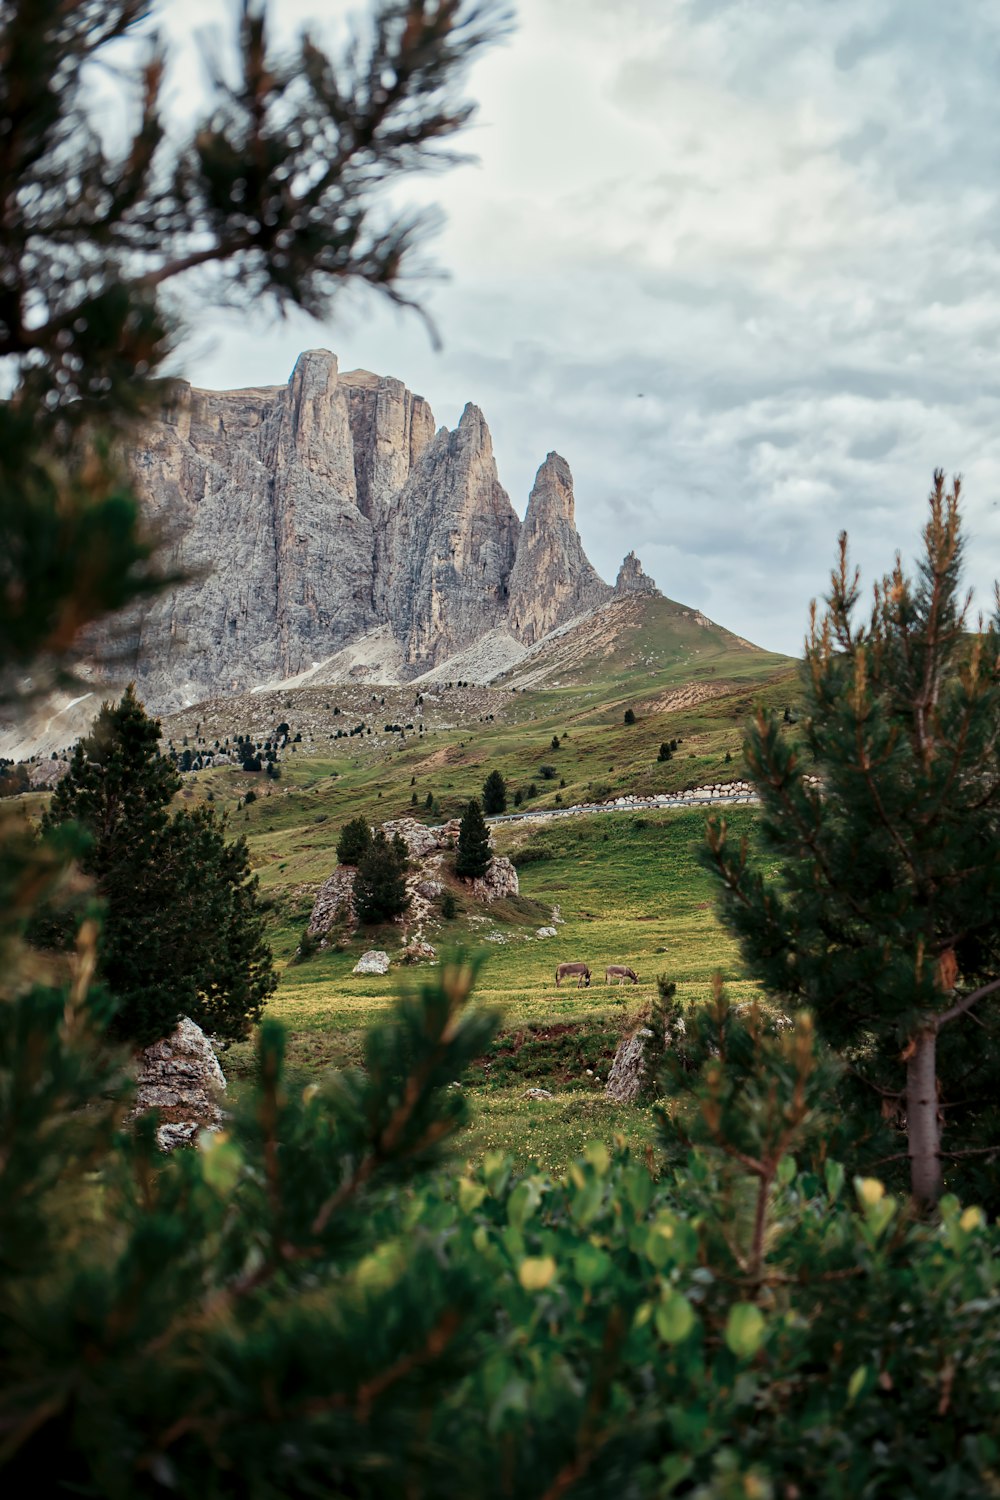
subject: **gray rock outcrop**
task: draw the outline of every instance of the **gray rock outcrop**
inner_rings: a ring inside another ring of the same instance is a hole
[[[183,1016],[170,1036],[141,1051],[133,1118],[155,1108],[158,1112],[157,1143],[164,1152],[193,1142],[202,1129],[219,1130],[223,1121],[220,1099],[226,1088],[226,1080],[208,1037],[194,1022]]]
[[[483,876],[472,879],[469,883],[473,896],[489,905],[494,901],[519,894],[519,883],[516,869],[506,856],[494,856],[490,861]]]
[[[337,865],[317,892],[308,925],[308,933],[314,937],[324,937],[335,922],[342,918],[352,927],[357,919],[353,902],[354,881],[356,873],[356,867]]]
[[[645,1082],[644,1057],[646,1041],[654,1035],[648,1027],[643,1026],[619,1044],[608,1077],[605,1092],[607,1099],[617,1103],[635,1103]]]
[[[613,594],[586,558],[576,526],[572,477],[568,464],[558,453],[551,452],[538,470],[529,501],[509,587],[509,628],[518,639],[530,646],[557,625],[605,602]]]
[[[555,626],[607,599],[612,592],[587,561],[575,526],[572,481],[566,461],[551,453],[539,470],[523,527],[498,477],[489,430],[480,409],[468,404],[456,429],[435,431],[431,408],[398,381],[361,370],[341,373],[334,355],[321,349],[300,355],[287,385],[214,392],[179,383],[170,409],[147,428],[130,457],[136,485],[152,528],[163,538],[163,561],[187,574],[190,581],[132,611],[116,635],[121,673],[133,678],[150,709],[161,713],[204,698],[301,676],[361,642],[379,641],[388,671],[407,681],[485,639],[503,636],[529,645]]]
[[[68,772],[70,768],[69,761],[62,759],[53,760],[49,759],[32,766],[28,777],[30,788],[35,789],[46,789],[56,786]]]
[[[615,597],[630,594],[642,594],[658,597],[662,596],[653,579],[645,573],[641,562],[633,550],[627,554],[621,565],[614,588]]]

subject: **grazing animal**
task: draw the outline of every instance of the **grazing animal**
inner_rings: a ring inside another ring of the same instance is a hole
[[[606,983],[616,978],[620,986],[627,979],[633,984],[638,983],[638,976],[631,967],[619,965],[611,965],[606,968],[605,975]]]
[[[591,971],[585,963],[579,962],[563,963],[557,967],[555,979],[557,988],[564,977],[578,977],[578,987],[589,987],[591,982]]]

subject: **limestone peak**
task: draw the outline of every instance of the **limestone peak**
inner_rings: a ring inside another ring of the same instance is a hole
[[[616,595],[641,594],[662,597],[653,579],[645,573],[641,562],[633,550],[627,554],[622,563],[616,581],[614,591]]]

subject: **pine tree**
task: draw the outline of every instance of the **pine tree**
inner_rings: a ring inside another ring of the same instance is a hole
[[[124,1040],[142,1046],[169,1033],[182,1013],[224,1041],[243,1038],[257,1021],[275,982],[245,840],[227,844],[224,825],[211,808],[169,815],[169,803],[180,783],[171,762],[158,752],[159,722],[148,718],[131,685],[118,705],[104,705],[89,735],[81,742],[42,822],[45,833],[74,822],[91,840],[79,862],[101,897],[103,929],[97,973],[118,1003],[112,1030]],[[53,936],[53,925],[39,922],[35,934]]]
[[[478,878],[484,875],[492,857],[488,831],[478,799],[471,799],[461,820],[457,846],[455,871],[458,876],[468,879]]]
[[[391,842],[379,828],[359,861],[353,889],[353,902],[359,920],[363,923],[373,924],[390,920],[402,914],[410,903],[405,878],[407,859],[406,845],[397,834]]]
[[[364,817],[360,816],[350,820],[344,825],[336,846],[337,861],[342,865],[355,866],[359,865],[364,855],[371,846],[372,836],[370,826]]]
[[[821,1035],[850,1062],[848,1100],[872,1138],[872,1153],[909,1162],[912,1194],[924,1204],[964,1178],[995,1203],[991,1164],[1000,1152],[1000,619],[970,627],[959,589],[962,556],[958,482],[950,494],[937,473],[916,583],[905,575],[900,564],[877,586],[868,623],[856,622],[860,580],[849,568],[845,535],[824,616],[814,614],[806,649],[806,698],[799,744],[763,709],[748,733],[745,755],[762,804],[758,849],[731,849],[724,820],[710,819],[708,861],[724,887],[724,912],[754,970],[774,992],[811,1005]],[[885,1144],[886,1122],[906,1119],[904,1149]]]
[[[482,805],[484,812],[488,815],[495,815],[504,813],[507,806],[507,786],[501,773],[495,769],[489,773],[484,783],[483,790]]]

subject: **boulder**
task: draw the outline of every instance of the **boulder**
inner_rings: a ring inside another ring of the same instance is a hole
[[[432,945],[423,941],[414,939],[402,949],[402,959],[404,963],[409,964],[434,960],[436,956],[436,951]]]
[[[131,1119],[156,1108],[160,1117],[156,1135],[161,1150],[167,1151],[192,1142],[202,1129],[217,1130],[221,1128],[223,1116],[219,1101],[226,1088],[226,1080],[209,1038],[194,1022],[183,1016],[172,1034],[144,1049],[138,1056],[139,1068],[135,1103]]]
[[[356,869],[350,866],[337,866],[317,892],[308,926],[309,933],[316,937],[323,937],[338,918],[345,917],[350,925],[354,925],[356,919],[353,902],[353,892]]]
[[[557,929],[553,926],[544,926],[537,929],[535,934],[536,938],[543,939],[557,936]]]
[[[354,974],[371,974],[384,975],[389,971],[390,961],[388,954],[381,950],[368,950],[358,961],[353,970]]]
[[[554,1097],[551,1091],[543,1088],[535,1087],[526,1089],[523,1096],[530,1099],[550,1099]]]
[[[491,859],[484,875],[471,881],[471,889],[474,896],[488,904],[496,900],[519,894],[519,883],[516,869],[506,856],[495,856]]]
[[[616,1103],[634,1103],[642,1088],[644,1080],[644,1042],[654,1034],[648,1027],[643,1026],[619,1043],[605,1089],[606,1097]]]

